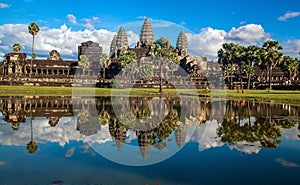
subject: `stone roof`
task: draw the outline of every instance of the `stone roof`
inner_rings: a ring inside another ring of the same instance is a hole
[[[91,41],[87,41],[82,43],[81,42],[81,46],[91,46],[92,45],[99,46],[99,43],[98,43]]]
[[[76,61],[57,60],[43,60],[35,59],[37,60],[33,60],[33,67],[35,68],[39,68],[48,69],[48,68],[55,69],[53,68],[62,69],[71,68],[73,66],[77,66],[78,64],[78,62]],[[32,59],[27,59],[28,64],[30,64],[31,60]]]

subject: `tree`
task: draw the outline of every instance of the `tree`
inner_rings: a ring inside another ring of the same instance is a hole
[[[240,84],[240,88],[243,89],[242,74],[243,69],[242,68],[245,64],[245,63],[247,56],[247,49],[246,47],[241,45],[235,44],[234,47],[232,47],[233,52],[235,53],[234,57],[235,63],[237,63],[239,67],[239,76]]]
[[[294,76],[295,78],[298,74],[299,72],[298,68],[299,70],[299,62],[297,58],[293,58],[289,56],[284,56],[282,66],[282,68],[286,75],[288,76],[289,80],[294,80]]]
[[[140,75],[144,78],[154,77],[152,76],[154,75],[153,66],[151,65],[147,64],[143,66],[140,71]]]
[[[88,57],[85,55],[80,55],[79,59],[80,58],[80,60],[78,62],[78,64],[82,67],[83,71],[83,75],[85,75],[85,70],[89,68],[90,64]]]
[[[18,43],[14,43],[12,47],[13,51],[16,53],[20,52],[21,50],[21,45]]]
[[[107,54],[103,53],[100,55],[100,60],[99,62],[103,69],[103,78],[104,80],[106,76],[105,73],[105,69],[111,64],[111,60],[108,56]]]
[[[174,62],[174,63],[179,65],[179,59],[178,55],[175,51],[174,47],[171,45],[170,41],[166,38],[159,38],[159,39],[155,41],[152,45],[150,50],[148,54],[149,55],[159,60],[160,64],[160,85],[159,92],[163,93],[162,92],[162,63],[165,59],[166,60],[170,62]]]
[[[126,67],[126,66],[132,62],[136,62],[137,58],[136,53],[132,51],[125,51],[123,52],[122,52],[119,59],[119,63],[120,63],[122,68]]]
[[[130,80],[132,77],[132,70],[137,70],[137,57],[135,52],[131,51],[123,51],[125,52],[121,52],[119,60],[119,62],[122,68],[128,67],[130,70],[129,69],[130,76]]]
[[[243,72],[247,77],[247,89],[251,88],[250,87],[251,79],[251,77],[254,73],[253,65],[261,65],[261,48],[257,46],[253,45],[251,45],[246,48],[246,53],[245,62],[242,67]]]
[[[38,33],[40,29],[37,23],[34,22],[32,23],[28,26],[28,30],[31,35],[33,36],[32,45],[32,50],[31,61],[30,74],[31,76],[32,72],[33,60],[36,56],[34,52],[34,41],[35,37]]]
[[[269,79],[269,87],[270,91],[272,88],[272,82],[271,84],[272,76],[272,72],[274,67],[282,62],[282,53],[281,53],[278,51],[283,49],[282,48],[278,41],[272,40],[267,40],[269,41],[264,42],[262,48],[262,63],[267,66],[267,68]]]
[[[33,138],[33,134],[32,119],[32,104],[30,101],[30,120],[31,136],[31,141],[27,144],[26,149],[28,153],[33,154],[37,151],[38,147],[36,142],[35,142]]]
[[[235,53],[238,47],[238,44],[230,43],[224,43],[223,45],[222,43],[222,47],[218,52],[218,60],[220,64],[222,64],[224,69],[226,69],[227,73],[226,71],[227,76],[229,73],[230,77],[230,87],[232,90],[233,86],[233,73],[235,72],[235,68],[234,66],[236,63],[236,53]],[[230,70],[230,71],[227,70],[231,69]]]

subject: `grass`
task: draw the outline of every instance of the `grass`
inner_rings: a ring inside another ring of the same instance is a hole
[[[228,99],[251,99],[259,101],[277,103],[285,103],[294,104],[299,106],[300,102],[300,91],[292,90],[246,90],[246,93],[242,94],[243,93],[237,93],[237,91],[235,90],[227,90],[226,95]]]
[[[251,99],[260,101],[279,102],[287,102],[296,104],[300,103],[300,91],[288,90],[246,90],[246,94],[239,93],[235,90],[213,90],[209,91],[203,90],[189,90],[191,89],[184,90],[168,89],[164,89],[162,95],[163,96],[168,96],[168,97],[181,95],[191,95],[197,92],[200,97],[209,98],[215,98],[238,99]],[[112,92],[112,89],[108,88],[102,88],[64,87],[56,87],[22,86],[0,86],[0,96],[74,96],[111,96]],[[113,91],[113,95],[126,95],[128,94],[132,96],[159,96],[160,94],[157,89],[151,88],[134,88],[132,89],[114,89]]]

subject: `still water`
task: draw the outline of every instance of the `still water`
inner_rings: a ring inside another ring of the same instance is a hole
[[[95,97],[0,97],[0,185],[10,185],[79,184],[110,184],[146,184],[150,185],[167,184],[252,184],[299,184],[300,166],[300,107],[283,104],[274,104],[243,100],[227,101],[223,100],[210,102],[206,100],[202,100],[159,97]]]

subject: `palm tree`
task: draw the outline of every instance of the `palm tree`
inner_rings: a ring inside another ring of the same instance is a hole
[[[108,56],[107,54],[103,53],[100,55],[100,60],[99,62],[103,69],[103,78],[104,80],[106,76],[105,73],[105,69],[111,64],[111,60]]]
[[[247,89],[251,88],[250,87],[251,80],[251,76],[254,74],[254,70],[253,66],[254,64],[259,65],[261,65],[261,57],[260,59],[261,48],[257,46],[253,45],[251,45],[247,47],[246,50],[245,62],[242,67],[243,73],[246,74],[248,80],[247,81]]]
[[[30,101],[30,119],[31,135],[31,140],[27,145],[26,149],[28,153],[33,154],[37,151],[38,147],[36,142],[34,141],[33,136],[32,120],[32,104]]]
[[[230,89],[234,88],[233,87],[233,74],[235,71],[234,65],[235,63],[235,51],[237,47],[237,44],[231,43],[224,43],[223,45],[222,43],[222,47],[218,52],[218,59],[219,63],[223,64],[224,67],[227,71],[227,76],[229,73],[230,77]],[[230,68],[230,71],[227,70],[229,70]]]
[[[238,64],[239,68],[239,76],[240,84],[240,88],[243,89],[242,76],[242,67],[245,63],[246,57],[247,57],[247,53],[245,52],[247,52],[246,47],[241,45],[235,44],[233,48],[231,49],[235,50],[233,52],[235,53],[234,58],[235,58],[235,62]]]
[[[269,40],[265,42],[264,41],[262,48],[262,62],[267,66],[267,70],[269,75],[269,87],[270,91],[272,89],[272,85],[271,81],[272,77],[272,72],[274,67],[282,62],[282,53],[281,53],[278,51],[283,49],[279,43],[278,41],[273,40]]]
[[[21,50],[21,45],[18,43],[14,43],[12,47],[13,51],[16,53],[20,52]]]
[[[282,68],[283,70],[286,74],[288,76],[289,80],[294,80],[294,76],[295,77],[298,75],[299,71],[298,72],[299,66],[299,62],[297,58],[293,58],[289,56],[284,56],[283,62],[282,64]]]
[[[89,69],[90,63],[88,57],[85,55],[80,55],[80,58],[79,56],[80,60],[79,59],[78,64],[82,67],[83,71],[83,75],[85,75],[85,71],[88,67]]]
[[[160,83],[159,92],[162,93],[162,64],[163,60],[168,60],[166,61],[172,62],[179,65],[179,59],[178,54],[173,47],[170,42],[167,38],[159,38],[159,39],[155,41],[152,45],[150,50],[148,54],[149,55],[155,58],[158,58],[160,62]]]
[[[28,26],[29,33],[33,36],[32,45],[32,51],[31,60],[30,75],[32,74],[32,70],[33,60],[36,56],[34,52],[34,41],[35,37],[38,33],[40,29],[37,23],[34,22],[32,23]]]

